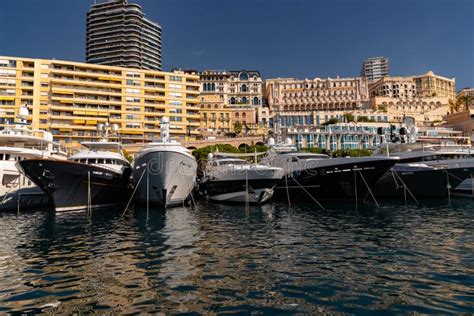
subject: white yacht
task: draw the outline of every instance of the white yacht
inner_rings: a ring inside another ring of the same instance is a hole
[[[46,157],[56,159],[66,159],[67,155],[66,151],[60,144],[53,142],[53,138],[51,133],[40,130],[33,130],[28,126],[27,121],[28,109],[25,107],[21,107],[17,122],[0,131],[0,210],[43,208],[49,206],[51,202],[48,196],[30,180],[21,173],[15,164],[22,160],[42,157]]]
[[[129,162],[123,155],[121,145],[115,142],[108,142],[108,133],[109,125],[108,122],[105,126],[105,135],[101,141],[95,142],[86,142],[80,143],[85,149],[73,155],[64,161],[46,158],[38,158],[19,161],[22,171],[46,193],[52,198],[55,209],[59,212],[118,206],[126,203],[130,195],[129,185],[130,181],[131,169]],[[104,130],[104,125],[98,125],[99,130]]]
[[[210,200],[218,202],[244,203],[261,204],[266,202],[274,195],[274,189],[284,176],[284,169],[273,166],[268,166],[256,163],[251,163],[238,157],[254,156],[254,154],[237,154],[215,153],[208,155],[208,160],[204,176],[201,183],[201,191],[208,196]]]
[[[196,184],[197,163],[190,151],[182,146],[177,142],[169,139],[169,120],[164,116],[161,120],[160,133],[161,141],[147,144],[137,155],[134,160],[133,167],[133,179],[136,186],[135,200],[140,204],[149,204],[163,208],[180,205],[190,198]]]

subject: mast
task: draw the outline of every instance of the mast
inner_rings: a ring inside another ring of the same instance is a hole
[[[167,117],[162,117],[160,127],[160,134],[162,142],[165,143],[169,142],[170,133],[169,132],[169,121]]]

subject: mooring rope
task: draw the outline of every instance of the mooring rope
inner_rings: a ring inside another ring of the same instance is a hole
[[[298,184],[303,190],[314,202],[318,204],[318,205],[322,210],[326,210],[325,209],[320,202],[317,201],[316,198],[313,197],[306,189],[306,188],[299,183],[296,179],[296,178],[293,177],[293,181],[294,180],[296,184]]]
[[[147,168],[144,168],[144,169],[141,176],[140,177],[138,183],[137,183],[135,188],[122,214],[122,218],[123,217],[128,209],[129,206],[131,202],[132,201],[135,194],[144,175],[147,170]]]

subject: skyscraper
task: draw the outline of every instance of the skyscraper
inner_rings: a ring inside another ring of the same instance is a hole
[[[368,83],[372,83],[376,81],[381,78],[385,77],[389,75],[389,60],[384,57],[372,57],[368,58],[363,62],[361,70],[361,76],[367,77]]]
[[[92,5],[87,15],[87,27],[86,60],[89,63],[114,66],[119,66],[152,70],[161,70],[161,27],[156,23],[146,18],[141,7],[138,4],[130,3],[126,0],[108,0],[108,1]]]

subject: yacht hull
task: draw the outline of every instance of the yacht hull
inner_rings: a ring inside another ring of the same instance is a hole
[[[226,181],[218,180],[209,180],[203,183],[203,190],[210,200],[223,203],[244,203],[248,202],[254,204],[261,204],[266,202],[273,197],[275,186],[279,183],[281,178],[275,178],[277,179],[237,180],[230,180]]]
[[[474,168],[466,168],[462,167],[456,168],[440,169],[404,166],[397,165],[391,170],[386,172],[377,183],[375,193],[376,197],[399,198],[404,198],[405,192],[404,188],[406,185],[408,197],[412,194],[415,198],[428,198],[445,197],[458,186],[467,178],[471,176]]]
[[[288,173],[286,177],[280,183],[276,189],[275,195],[281,199],[287,199],[287,191],[291,199],[297,198],[299,200],[312,200],[313,197],[319,200],[334,200],[357,199],[361,201],[369,195],[369,189],[373,190],[376,183],[384,173],[392,167],[397,161],[396,159],[359,159],[356,161],[350,161],[349,158],[342,158],[336,161],[332,159],[324,159],[314,167]]]
[[[127,167],[122,173],[118,173],[105,168],[76,162],[47,159],[33,159],[20,161],[20,167],[25,174],[52,199],[53,205],[57,212],[91,209],[123,205],[128,201],[129,195],[129,181],[131,170]]]
[[[266,202],[272,198],[274,193],[274,189],[281,179],[284,173],[282,169],[257,170],[230,170],[222,170],[218,177],[214,176],[210,176],[206,177],[201,185],[201,190],[212,201],[224,203],[244,203],[261,204]]]
[[[461,197],[474,198],[474,178],[472,175],[471,178],[468,178],[464,180],[461,184],[456,187],[453,193],[456,196]]]
[[[133,176],[136,186],[135,201],[139,204],[146,205],[148,202],[151,206],[164,208],[181,205],[190,198],[196,183],[196,177],[197,163],[194,158],[179,152],[171,151],[164,151],[156,150],[138,156],[134,163]]]
[[[39,187],[35,186],[31,187],[22,188],[6,194],[0,197],[0,211],[10,211],[14,210],[16,211],[38,209],[51,207],[53,203],[49,195],[45,194]]]

